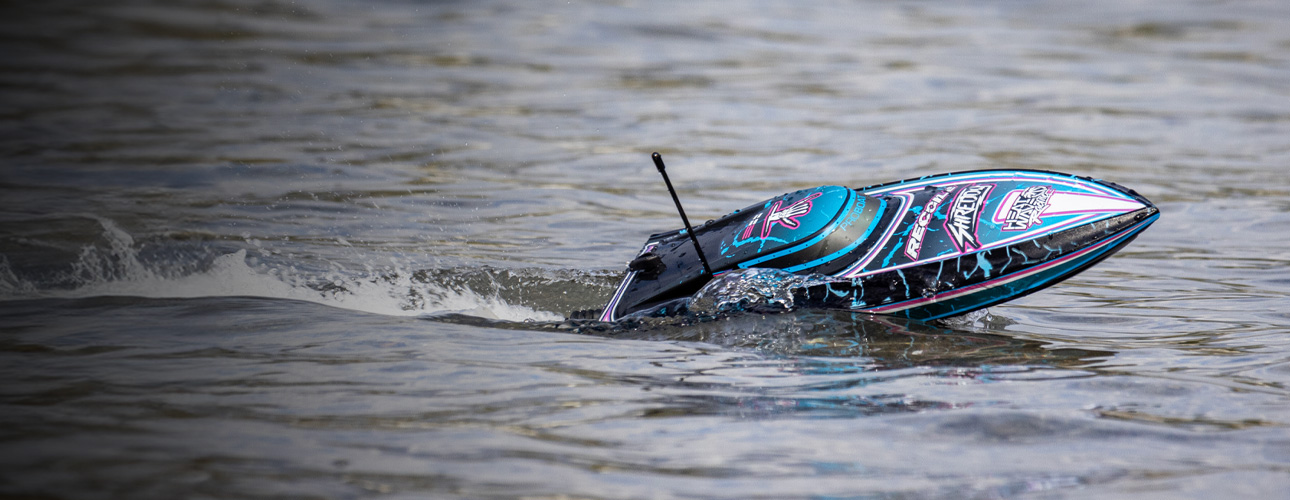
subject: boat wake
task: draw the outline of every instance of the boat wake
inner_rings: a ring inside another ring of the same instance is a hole
[[[10,260],[0,254],[0,301],[51,298],[75,299],[108,296],[128,296],[154,298],[255,297],[294,300],[383,315],[431,317],[450,313],[504,321],[560,321],[564,316],[550,311],[560,304],[541,305],[541,299],[526,301],[525,296],[551,295],[550,289],[569,279],[587,281],[587,277],[554,275],[546,270],[502,270],[479,268],[466,270],[404,269],[389,266],[375,270],[345,270],[336,265],[329,271],[305,270],[281,259],[271,259],[257,251],[244,249],[212,256],[171,256],[161,260],[143,259],[133,238],[110,220],[92,216],[103,228],[100,244],[85,246],[75,261],[62,270],[34,277],[11,265]]]

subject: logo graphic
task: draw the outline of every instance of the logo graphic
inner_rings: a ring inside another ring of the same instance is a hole
[[[761,218],[763,214],[762,213],[758,213],[749,221],[742,232],[741,239],[746,240],[750,238],[754,229],[757,225]]]
[[[822,195],[822,192],[817,191],[803,199],[797,201],[781,210],[782,200],[777,200],[768,211],[760,232],[760,236],[763,240],[769,235],[773,226],[779,224],[788,229],[794,230],[800,227],[799,217],[809,214],[813,206],[812,200]],[[760,212],[746,225],[740,238],[746,240],[751,237],[762,216]]]
[[[1010,198],[1015,195],[1016,199],[1009,208],[1002,227],[1003,231],[1024,231],[1036,224],[1042,223],[1040,216],[1049,205],[1049,201],[1055,191],[1049,186],[1032,186],[1009,194]]]
[[[918,215],[910,232],[908,241],[906,245],[904,253],[911,260],[917,260],[919,255],[925,234],[936,209],[946,198],[948,198],[952,191],[938,191],[924,206],[922,212]]]
[[[960,252],[964,252],[981,247],[977,234],[980,213],[984,207],[989,192],[994,188],[994,184],[973,184],[959,190],[950,209],[944,226],[954,244]]]

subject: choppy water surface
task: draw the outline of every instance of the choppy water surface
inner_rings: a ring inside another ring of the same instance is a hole
[[[222,1],[44,2],[5,5],[0,28],[0,493],[49,497],[761,498],[1280,497],[1290,490],[1290,176],[1290,5],[1283,2],[834,2],[436,2]],[[980,314],[931,324],[817,311],[627,325],[575,324],[562,319],[571,310],[600,306],[647,234],[678,225],[647,154],[662,150],[693,219],[703,220],[786,191],[828,183],[858,186],[946,171],[994,167],[1039,168],[1105,178],[1136,189],[1160,205],[1164,217],[1125,251],[1062,285]]]

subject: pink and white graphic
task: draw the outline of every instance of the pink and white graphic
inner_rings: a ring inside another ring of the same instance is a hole
[[[791,230],[799,228],[801,224],[797,219],[810,213],[813,207],[812,200],[824,194],[817,191],[803,199],[795,202],[781,210],[782,200],[777,200],[768,211],[759,236],[764,239],[769,235],[772,228],[775,224],[779,224]],[[742,239],[747,239],[751,237],[754,229],[761,218],[761,214],[757,214],[746,226],[742,234]]]
[[[914,193],[930,186],[946,189],[978,183],[1010,183],[1023,182],[1032,185],[1026,188],[1012,190],[1001,199],[997,208],[991,204],[979,213],[981,222],[988,225],[992,222],[998,230],[1008,225],[1010,209],[1023,207],[1017,204],[1023,192],[1039,184],[1052,189],[1035,219],[1023,218],[1021,213],[1014,214],[1012,228],[1030,223],[1029,229],[1001,232],[980,248],[972,245],[977,250],[998,248],[1040,235],[1056,233],[1070,228],[1142,209],[1146,206],[1111,187],[1071,178],[1065,175],[1039,172],[983,171],[946,176],[934,176],[920,181],[904,182],[863,190],[863,194],[874,196],[888,196],[899,198],[901,203],[898,213],[907,210],[912,204]],[[913,261],[888,268],[870,267],[894,237],[898,227],[909,227],[899,224],[891,224],[875,246],[863,258],[835,275],[844,278],[861,278],[892,269],[898,269],[957,257],[960,253],[945,253],[929,259]],[[966,243],[968,230],[960,234],[950,231],[948,237],[962,237]],[[1040,196],[1037,189],[1031,193],[1037,201]],[[965,217],[953,217],[958,221],[970,221]],[[948,212],[952,217],[957,211],[952,210]]]
[[[999,225],[1003,231],[1024,231],[1043,223],[1043,217],[1048,216],[1091,214],[1114,214],[1130,212],[1145,206],[1134,200],[1100,195],[1055,191],[1051,186],[1033,186],[1023,190],[1014,190],[1008,193],[990,220]]]
[[[1019,190],[1013,190],[1007,194],[992,220],[1002,225],[1002,231],[1024,231],[1037,224],[1042,224],[1041,215],[1049,206],[1049,201],[1054,193],[1053,187],[1044,185],[1038,185]],[[1005,214],[1003,220],[999,220],[1000,214]]]
[[[959,189],[947,214],[946,220],[943,226],[951,240],[960,253],[982,248],[982,244],[978,235],[979,221],[988,200],[988,196],[996,184],[972,184]]]
[[[944,200],[949,197],[952,191],[939,191],[926,203],[923,209],[918,215],[912,228],[911,229],[904,253],[911,260],[917,260],[922,246],[924,237],[935,211]]]
[[[762,213],[758,213],[748,222],[743,231],[741,235],[741,240],[746,240],[751,237],[755,227],[756,227],[762,216]]]

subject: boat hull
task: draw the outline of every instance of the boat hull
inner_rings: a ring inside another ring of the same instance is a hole
[[[1026,295],[1057,283],[1093,265],[1124,247],[1159,217],[1158,209],[1138,193],[1108,182],[1053,172],[1021,170],[987,170],[936,175],[856,189],[828,186],[789,193],[711,221],[694,230],[717,275],[737,269],[770,268],[816,276],[811,285],[793,290],[797,307],[821,307],[928,320],[958,315]],[[713,277],[703,272],[683,230],[652,235],[599,319],[609,321],[633,314],[666,314],[677,311],[676,302],[696,292]]]

